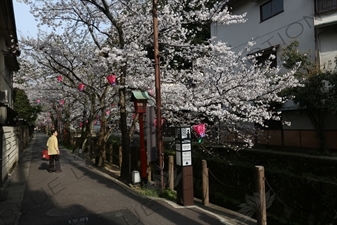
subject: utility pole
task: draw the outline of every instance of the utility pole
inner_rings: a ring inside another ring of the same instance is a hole
[[[153,23],[154,49],[155,71],[155,82],[156,104],[156,135],[157,143],[156,141],[157,146],[158,158],[158,162],[160,173],[160,187],[162,191],[164,189],[163,168],[163,159],[164,155],[163,150],[162,127],[161,110],[161,98],[160,77],[160,57],[159,52],[158,31],[158,21],[157,4],[157,0],[153,0]]]

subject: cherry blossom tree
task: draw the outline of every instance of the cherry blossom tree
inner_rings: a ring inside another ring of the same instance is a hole
[[[224,124],[223,127],[250,145],[254,131],[254,123],[263,125],[265,120],[279,118],[275,109],[271,108],[270,103],[286,101],[276,94],[284,88],[296,86],[298,81],[293,76],[295,69],[287,71],[276,68],[271,68],[270,64],[258,65],[253,56],[247,56],[252,43],[236,55],[227,44],[212,39],[199,43],[193,41],[198,31],[208,23],[228,24],[245,22],[244,15],[232,15],[226,5],[226,1],[218,2],[207,0],[173,1],[162,1],[156,5],[158,13],[160,56],[153,56],[153,17],[152,13],[153,5],[152,1],[127,0],[60,0],[56,1],[40,0],[22,0],[31,6],[32,11],[41,24],[49,26],[56,32],[37,41],[34,50],[37,57],[48,58],[47,62],[52,63],[55,58],[59,58],[61,63],[53,66],[54,73],[60,73],[66,77],[73,88],[79,82],[84,82],[88,88],[83,92],[90,96],[88,89],[92,89],[92,94],[98,94],[103,99],[118,97],[120,128],[122,135],[123,155],[122,176],[127,176],[129,172],[128,159],[129,147],[128,126],[128,113],[132,111],[130,97],[130,90],[154,90],[154,57],[160,57],[160,64],[162,88],[162,111],[166,121],[173,125],[190,125],[204,121],[219,121]],[[111,91],[104,83],[102,77],[113,71],[117,75],[118,85]],[[98,102],[101,109],[105,110],[107,101]],[[61,33],[69,39],[58,39]],[[71,72],[63,67],[66,65],[72,67]],[[96,104],[96,100],[89,103]]]
[[[53,34],[41,35],[38,41],[30,39],[23,39],[22,43],[25,44],[25,50],[26,56],[40,66],[44,70],[35,70],[34,73],[38,78],[40,90],[36,92],[41,93],[41,88],[45,91],[42,94],[55,114],[51,119],[55,122],[55,127],[59,128],[59,124],[62,119],[66,129],[66,133],[69,134],[70,125],[80,126],[82,135],[78,140],[75,147],[83,148],[87,138],[91,136],[92,127],[94,123],[99,117],[101,127],[96,146],[97,152],[95,152],[97,165],[102,166],[105,159],[105,142],[111,134],[112,129],[108,129],[107,125],[108,117],[113,116],[113,112],[107,115],[107,111],[112,112],[115,110],[109,108],[113,102],[117,102],[115,96],[117,91],[107,81],[106,75],[108,71],[105,61],[99,60],[100,56],[95,53],[95,46],[86,40],[84,35],[73,32],[66,32],[61,35]],[[35,84],[35,90],[37,81],[25,82]],[[35,91],[35,98],[39,96]],[[46,92],[49,95],[45,96]]]

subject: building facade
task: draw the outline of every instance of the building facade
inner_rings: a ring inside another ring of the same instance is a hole
[[[251,54],[259,52],[263,54],[272,54],[276,55],[276,64],[281,66],[282,62],[281,56],[282,50],[282,46],[286,46],[295,40],[299,42],[299,51],[307,53],[312,61],[319,65],[324,70],[337,70],[336,66],[337,48],[337,0],[252,0],[248,1],[242,0],[228,0],[228,6],[234,15],[238,15],[246,13],[246,22],[241,24],[227,25],[211,24],[211,36],[216,40],[225,42],[231,47],[233,51],[238,52],[246,47],[247,43],[253,40],[256,44],[249,50]],[[304,111],[299,111],[294,105],[288,103],[283,106],[283,119],[291,122],[290,126],[284,125],[277,129],[270,128],[264,132],[264,137],[257,140],[257,143],[272,145],[289,146],[309,148],[317,148],[319,145],[314,128]],[[336,115],[327,115],[325,119],[330,122],[325,125],[325,133],[328,140],[328,148],[337,150],[337,120]]]
[[[18,54],[17,43],[18,43],[16,30],[14,10],[12,0],[1,0],[0,3],[0,57],[0,158],[1,165],[0,168],[0,187],[7,178],[18,162],[19,156],[20,141],[18,135],[20,132],[16,126],[16,113],[13,109],[13,73],[19,70],[19,65],[17,59]]]

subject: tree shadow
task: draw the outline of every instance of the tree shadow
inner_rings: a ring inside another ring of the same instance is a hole
[[[26,163],[30,163],[29,178],[26,182],[26,187],[22,201],[20,205],[21,213],[19,225],[38,224],[83,224],[87,225],[92,224],[144,224],[148,225],[153,224],[158,224],[158,220],[162,224],[210,224],[219,225],[223,223],[220,219],[195,207],[191,208],[168,204],[167,202],[145,197],[123,185],[117,180],[112,178],[110,174],[104,173],[97,170],[83,160],[75,157],[61,148],[61,164],[63,172],[58,174],[54,173],[50,174],[43,171],[47,165],[45,161],[41,163],[41,150],[45,145],[47,138],[43,133],[39,133],[31,148],[31,155],[30,162],[27,158],[23,159]],[[18,176],[24,176],[26,166],[18,166]]]

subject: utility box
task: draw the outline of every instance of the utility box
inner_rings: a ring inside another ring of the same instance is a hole
[[[181,179],[177,187],[177,203],[185,206],[194,205],[193,175],[192,156],[191,133],[191,127],[176,127],[175,130],[176,164],[178,167],[178,174],[182,174]]]

